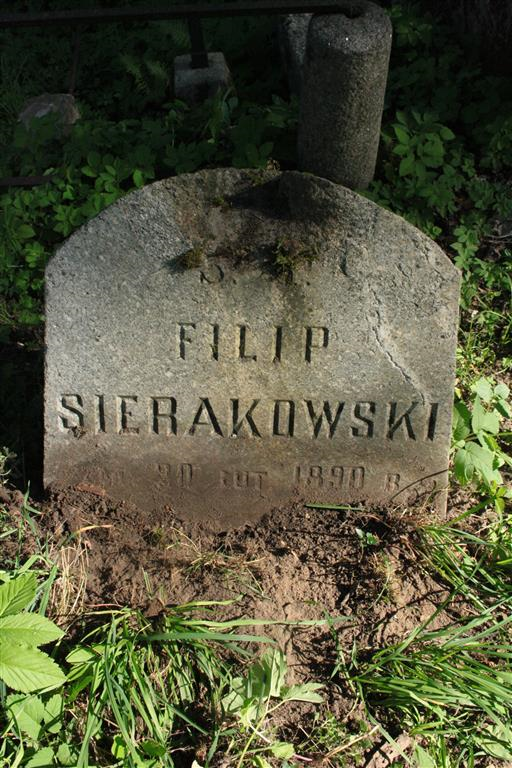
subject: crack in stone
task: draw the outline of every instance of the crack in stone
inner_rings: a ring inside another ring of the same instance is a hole
[[[394,368],[398,370],[407,383],[411,385],[417,392],[421,400],[423,406],[426,401],[425,396],[421,388],[413,378],[399,362],[395,358],[385,344],[381,334],[381,330],[383,323],[381,312],[381,301],[374,290],[370,289],[371,297],[373,301],[373,310],[376,317],[376,321],[372,323],[371,328],[379,347]]]

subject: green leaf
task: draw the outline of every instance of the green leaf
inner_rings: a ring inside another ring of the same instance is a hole
[[[414,172],[415,168],[415,161],[413,155],[408,155],[401,160],[399,168],[399,175],[402,176],[410,175]]]
[[[460,401],[455,403],[453,413],[452,434],[453,442],[464,441],[466,437],[468,437],[471,432],[470,423],[471,425],[471,413],[463,402]]]
[[[115,758],[119,760],[123,760],[127,756],[127,752],[126,745],[123,739],[119,734],[114,737],[111,749],[112,754]]]
[[[493,395],[493,387],[491,382],[486,378],[480,378],[471,388],[473,392],[481,398],[485,403],[490,403]]]
[[[44,703],[44,714],[43,718],[45,725],[45,730],[51,733],[58,733],[62,727],[63,706],[64,706],[63,698],[60,694],[56,693]]]
[[[56,755],[59,765],[65,766],[76,767],[78,755],[75,747],[67,744],[60,744],[57,751]]]
[[[400,125],[396,124],[392,126],[397,138],[401,144],[406,145],[409,143],[410,137],[406,129]]]
[[[234,714],[239,712],[243,705],[247,697],[247,691],[246,680],[240,677],[236,677],[231,680],[230,689],[228,693],[222,698],[222,707],[227,714]]]
[[[65,675],[56,663],[46,654],[38,649],[25,647],[21,645],[9,644],[0,639],[0,678],[11,688],[27,693],[45,689],[46,690],[60,686],[65,682]]]
[[[6,698],[6,708],[20,730],[36,742],[39,738],[44,716],[44,706],[42,701],[39,697],[15,694],[12,694]]]
[[[17,231],[17,235],[20,240],[26,240],[31,238],[35,236],[35,232],[32,226],[25,224],[23,224],[18,227]]]
[[[501,476],[495,467],[495,463],[496,457],[494,452],[474,442],[469,442],[466,446],[466,450],[469,455],[475,469],[482,477],[486,483],[490,486],[494,483],[501,483]]]
[[[142,172],[138,169],[136,169],[133,173],[133,181],[134,183],[137,188],[141,188],[144,184],[144,177]]]
[[[32,571],[26,574],[22,574],[0,586],[0,617],[17,613],[27,607],[35,598],[37,584],[35,575]]]
[[[286,661],[282,652],[275,649],[270,649],[264,653],[257,663],[250,668],[248,675],[250,685],[249,694],[258,698],[279,697],[281,689],[284,684],[286,673]]]
[[[25,764],[25,768],[54,768],[54,753],[51,747],[45,747],[38,750],[32,758]]]
[[[140,747],[143,752],[147,755],[151,757],[162,757],[166,754],[167,750],[165,746],[153,740],[149,739],[141,742]]]
[[[495,387],[494,391],[494,395],[499,398],[505,400],[509,398],[510,392],[509,388],[505,383],[500,383]]]
[[[255,754],[253,758],[253,761],[256,767],[257,768],[272,768],[271,764],[261,755],[257,754]]]
[[[512,407],[507,401],[499,399],[495,406],[496,411],[504,418],[512,418]]]
[[[474,463],[471,456],[465,448],[457,450],[454,457],[454,470],[456,478],[461,485],[465,485],[472,481],[474,473]]]
[[[66,661],[70,664],[82,664],[96,662],[102,654],[102,646],[94,646],[89,648],[78,646],[69,653],[66,657]]]
[[[322,703],[323,697],[315,691],[323,689],[323,685],[316,683],[304,683],[306,684],[292,686],[283,690],[282,695],[283,700],[303,701],[313,703]]]
[[[454,139],[455,138],[455,134],[448,128],[446,126],[442,126],[440,129],[440,134],[441,138],[445,141],[449,141]]]
[[[504,724],[497,724],[488,727],[478,738],[477,742],[481,749],[491,756],[500,760],[507,761],[512,760],[512,729]]]
[[[498,434],[500,422],[499,414],[495,411],[487,411],[483,406],[479,395],[476,395],[473,406],[472,417],[472,428],[475,433],[482,431],[488,432],[492,434]]]
[[[11,644],[19,643],[35,647],[60,639],[65,633],[51,621],[45,617],[38,614],[25,613],[11,616],[5,616],[0,618],[0,639]]]
[[[417,768],[436,768],[436,764],[427,752],[420,746],[416,744],[415,751],[415,757],[417,764]]]
[[[279,759],[288,760],[292,758],[295,753],[295,749],[293,744],[279,741],[274,743],[270,747],[270,751],[274,757]]]

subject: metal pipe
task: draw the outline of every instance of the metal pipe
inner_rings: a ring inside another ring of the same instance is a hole
[[[136,8],[113,8],[31,12],[15,14],[0,13],[0,28],[64,25],[75,23],[106,23],[132,21],[154,21],[184,18],[200,18],[229,17],[253,15],[272,15],[310,13],[328,14],[343,11],[343,0],[331,0],[331,2],[297,2],[297,0],[260,0],[256,2],[232,2],[214,5],[200,3],[179,5],[169,8],[156,7]]]
[[[0,187],[26,187],[37,186],[49,183],[56,177],[56,173],[51,175],[39,176],[31,176],[9,177],[0,178]]]
[[[188,20],[189,33],[191,45],[191,65],[193,69],[197,69],[208,68],[209,64],[208,59],[208,54],[206,50],[205,45],[201,21],[201,17],[190,17]]]

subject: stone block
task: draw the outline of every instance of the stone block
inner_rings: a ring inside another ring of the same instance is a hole
[[[436,244],[404,220],[351,191],[313,175],[224,169],[207,171],[160,181],[125,196],[74,233],[58,250],[46,270],[45,484],[65,486],[84,482],[102,487],[115,498],[130,500],[149,512],[167,505],[184,518],[215,521],[221,527],[244,524],[293,499],[324,503],[410,504],[423,498],[444,510],[452,411],[460,274]]]
[[[32,120],[43,117],[51,113],[55,113],[58,117],[58,122],[64,133],[69,133],[73,124],[81,117],[73,95],[64,93],[60,94],[50,94],[46,93],[27,101],[19,115],[19,121],[23,123],[26,128],[29,128]]]
[[[374,177],[391,46],[392,30],[390,20],[383,9],[365,0],[348,0],[340,3],[341,12],[328,15],[314,15],[308,27],[306,54],[304,63],[298,134],[299,169],[330,179],[351,189],[365,189]]]
[[[176,57],[174,63],[174,89],[175,97],[187,103],[199,103],[214,96],[220,91],[224,91],[232,86],[231,74],[222,52],[209,52],[208,57],[209,66],[204,68],[192,68],[191,58],[189,54]]]

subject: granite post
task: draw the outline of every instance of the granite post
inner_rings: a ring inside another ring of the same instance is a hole
[[[365,189],[374,176],[378,148],[392,37],[391,23],[383,9],[365,0],[350,0],[340,3],[340,13],[313,16],[309,24],[303,73],[298,136],[299,169],[331,180],[352,189]]]

